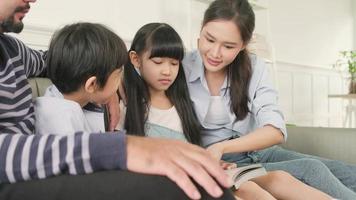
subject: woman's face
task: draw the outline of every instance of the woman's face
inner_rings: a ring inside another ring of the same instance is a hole
[[[220,72],[226,70],[226,66],[230,64],[236,57],[241,50],[245,47],[243,41],[241,37],[240,31],[233,21],[223,20],[214,20],[216,21],[211,21],[205,24],[202,28],[198,42],[198,48],[200,53],[206,70],[210,72]]]

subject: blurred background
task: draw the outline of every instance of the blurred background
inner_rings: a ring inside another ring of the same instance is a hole
[[[289,125],[324,127],[356,127],[356,95],[349,94],[350,75],[347,71],[347,66],[338,61],[345,59],[339,52],[356,50],[356,0],[251,0],[256,16],[256,30],[249,49],[265,59],[270,72],[271,80],[279,92],[279,103]],[[195,49],[204,11],[212,0],[104,0],[98,1],[76,0],[62,0],[60,1],[38,1],[32,5],[31,11],[25,19],[25,29],[20,35],[16,35],[32,47],[45,50],[54,31],[66,24],[81,21],[86,21],[102,23],[108,26],[124,39],[128,46],[136,31],[143,25],[150,22],[165,22],[171,24],[181,36],[185,44],[187,51]]]

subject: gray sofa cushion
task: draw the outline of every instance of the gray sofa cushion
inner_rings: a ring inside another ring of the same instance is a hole
[[[33,99],[34,99],[39,96],[43,96],[48,86],[52,84],[52,82],[47,78],[32,78],[28,80],[31,86],[33,97],[32,95]]]
[[[345,161],[349,163],[356,164],[356,128],[331,128],[309,127],[287,127],[288,135],[287,143],[283,144],[282,146],[288,149],[293,150],[300,152],[324,157],[332,159],[340,160]]]

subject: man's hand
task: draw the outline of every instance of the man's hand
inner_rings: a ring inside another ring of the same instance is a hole
[[[127,166],[128,170],[141,173],[161,175],[166,176],[176,183],[190,198],[195,199],[201,198],[200,194],[190,178],[190,177],[203,187],[211,196],[218,197],[222,195],[222,191],[218,184],[219,183],[225,187],[230,187],[232,184],[220,166],[218,161],[211,157],[211,155],[204,149],[192,144],[174,140],[128,136],[127,139]]]
[[[114,94],[110,99],[107,104],[107,105],[109,112],[109,131],[114,131],[115,128],[119,122],[120,118],[120,112],[119,103],[119,99],[117,94]]]

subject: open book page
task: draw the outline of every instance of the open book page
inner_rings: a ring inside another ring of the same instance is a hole
[[[225,170],[225,171],[232,180],[233,180],[235,189],[238,189],[242,183],[243,183],[251,179],[261,176],[266,175],[267,173],[266,169],[260,164],[251,164],[253,165],[248,165],[246,166],[229,169]]]

